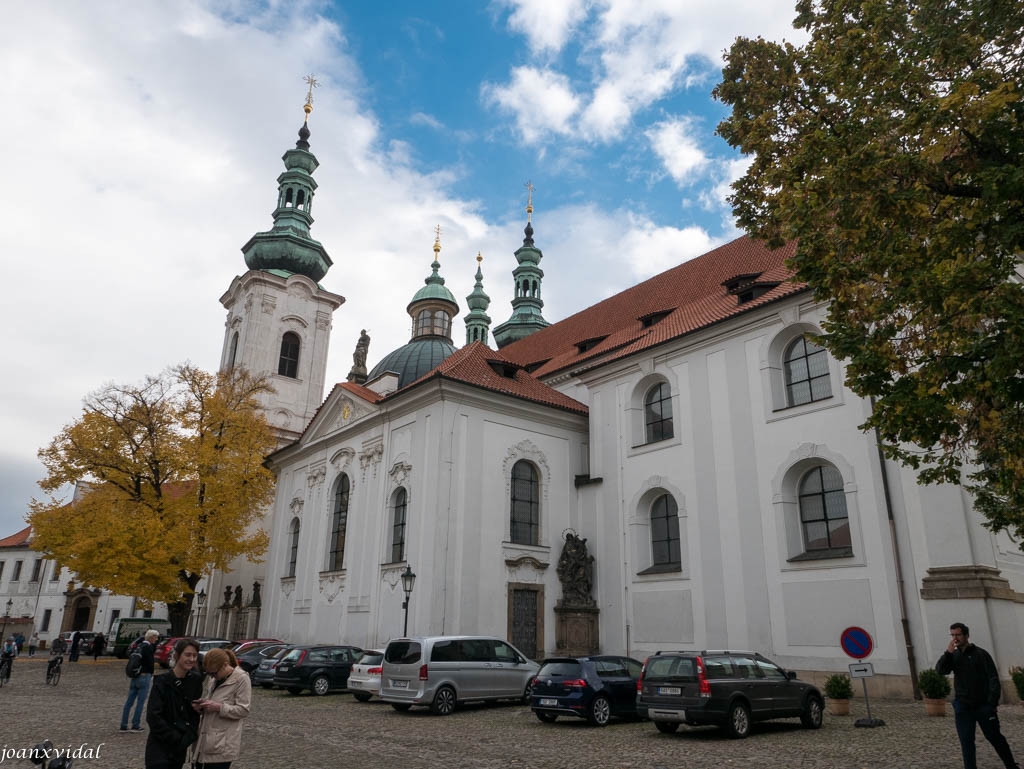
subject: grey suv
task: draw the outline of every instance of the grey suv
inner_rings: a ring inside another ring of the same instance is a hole
[[[664,733],[675,732],[680,724],[721,726],[731,737],[742,738],[748,735],[753,722],[778,718],[799,717],[806,728],[817,729],[822,725],[823,699],[821,692],[811,684],[796,680],[795,673],[784,670],[761,655],[753,652],[725,651],[659,652],[646,660],[638,685],[637,714],[653,721],[657,729]]]

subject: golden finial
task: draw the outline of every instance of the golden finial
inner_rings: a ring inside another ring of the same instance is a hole
[[[476,258],[476,261],[478,262],[478,266],[481,263],[483,258],[480,252],[478,252],[478,254]]]
[[[435,228],[435,241],[433,246],[433,250],[435,254],[435,261],[438,261],[438,255],[441,249],[440,241],[441,231],[441,227],[438,223]]]
[[[528,201],[526,209],[526,213],[528,214],[528,224],[531,220],[533,210],[532,201],[532,193],[536,187],[533,186],[531,181],[527,181],[524,186],[528,189]]]
[[[306,116],[306,120],[308,121],[308,117],[313,108],[313,90],[315,87],[319,87],[319,82],[315,79],[315,74],[312,73],[304,77],[304,82],[308,83],[308,89],[306,101],[303,108]]]

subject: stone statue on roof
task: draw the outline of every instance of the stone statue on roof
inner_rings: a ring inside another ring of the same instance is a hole
[[[370,340],[370,338],[365,329],[361,329],[361,333],[353,354],[353,366],[348,375],[346,380],[359,384],[366,383],[367,377],[366,361]]]

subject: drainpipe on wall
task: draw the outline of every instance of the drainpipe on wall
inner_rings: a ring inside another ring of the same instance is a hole
[[[914,647],[911,636],[909,623],[906,610],[905,586],[890,492],[889,482],[886,465],[880,434],[877,427],[874,430],[879,461],[883,491],[893,551],[894,565],[897,583],[901,625],[905,644],[913,692],[914,700],[921,700],[922,696],[918,684],[918,674]],[[871,404],[873,413],[875,402],[872,397]]]

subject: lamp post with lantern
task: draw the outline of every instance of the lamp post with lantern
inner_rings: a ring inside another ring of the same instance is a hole
[[[0,642],[6,640],[6,629],[10,618],[10,614],[13,603],[13,599],[9,598],[6,603],[2,629],[0,629]]]
[[[405,599],[402,605],[404,612],[403,636],[408,636],[408,610],[410,598],[415,583],[416,577],[415,573],[411,570],[411,566],[407,565],[406,569],[401,576],[403,590],[405,595]]]

